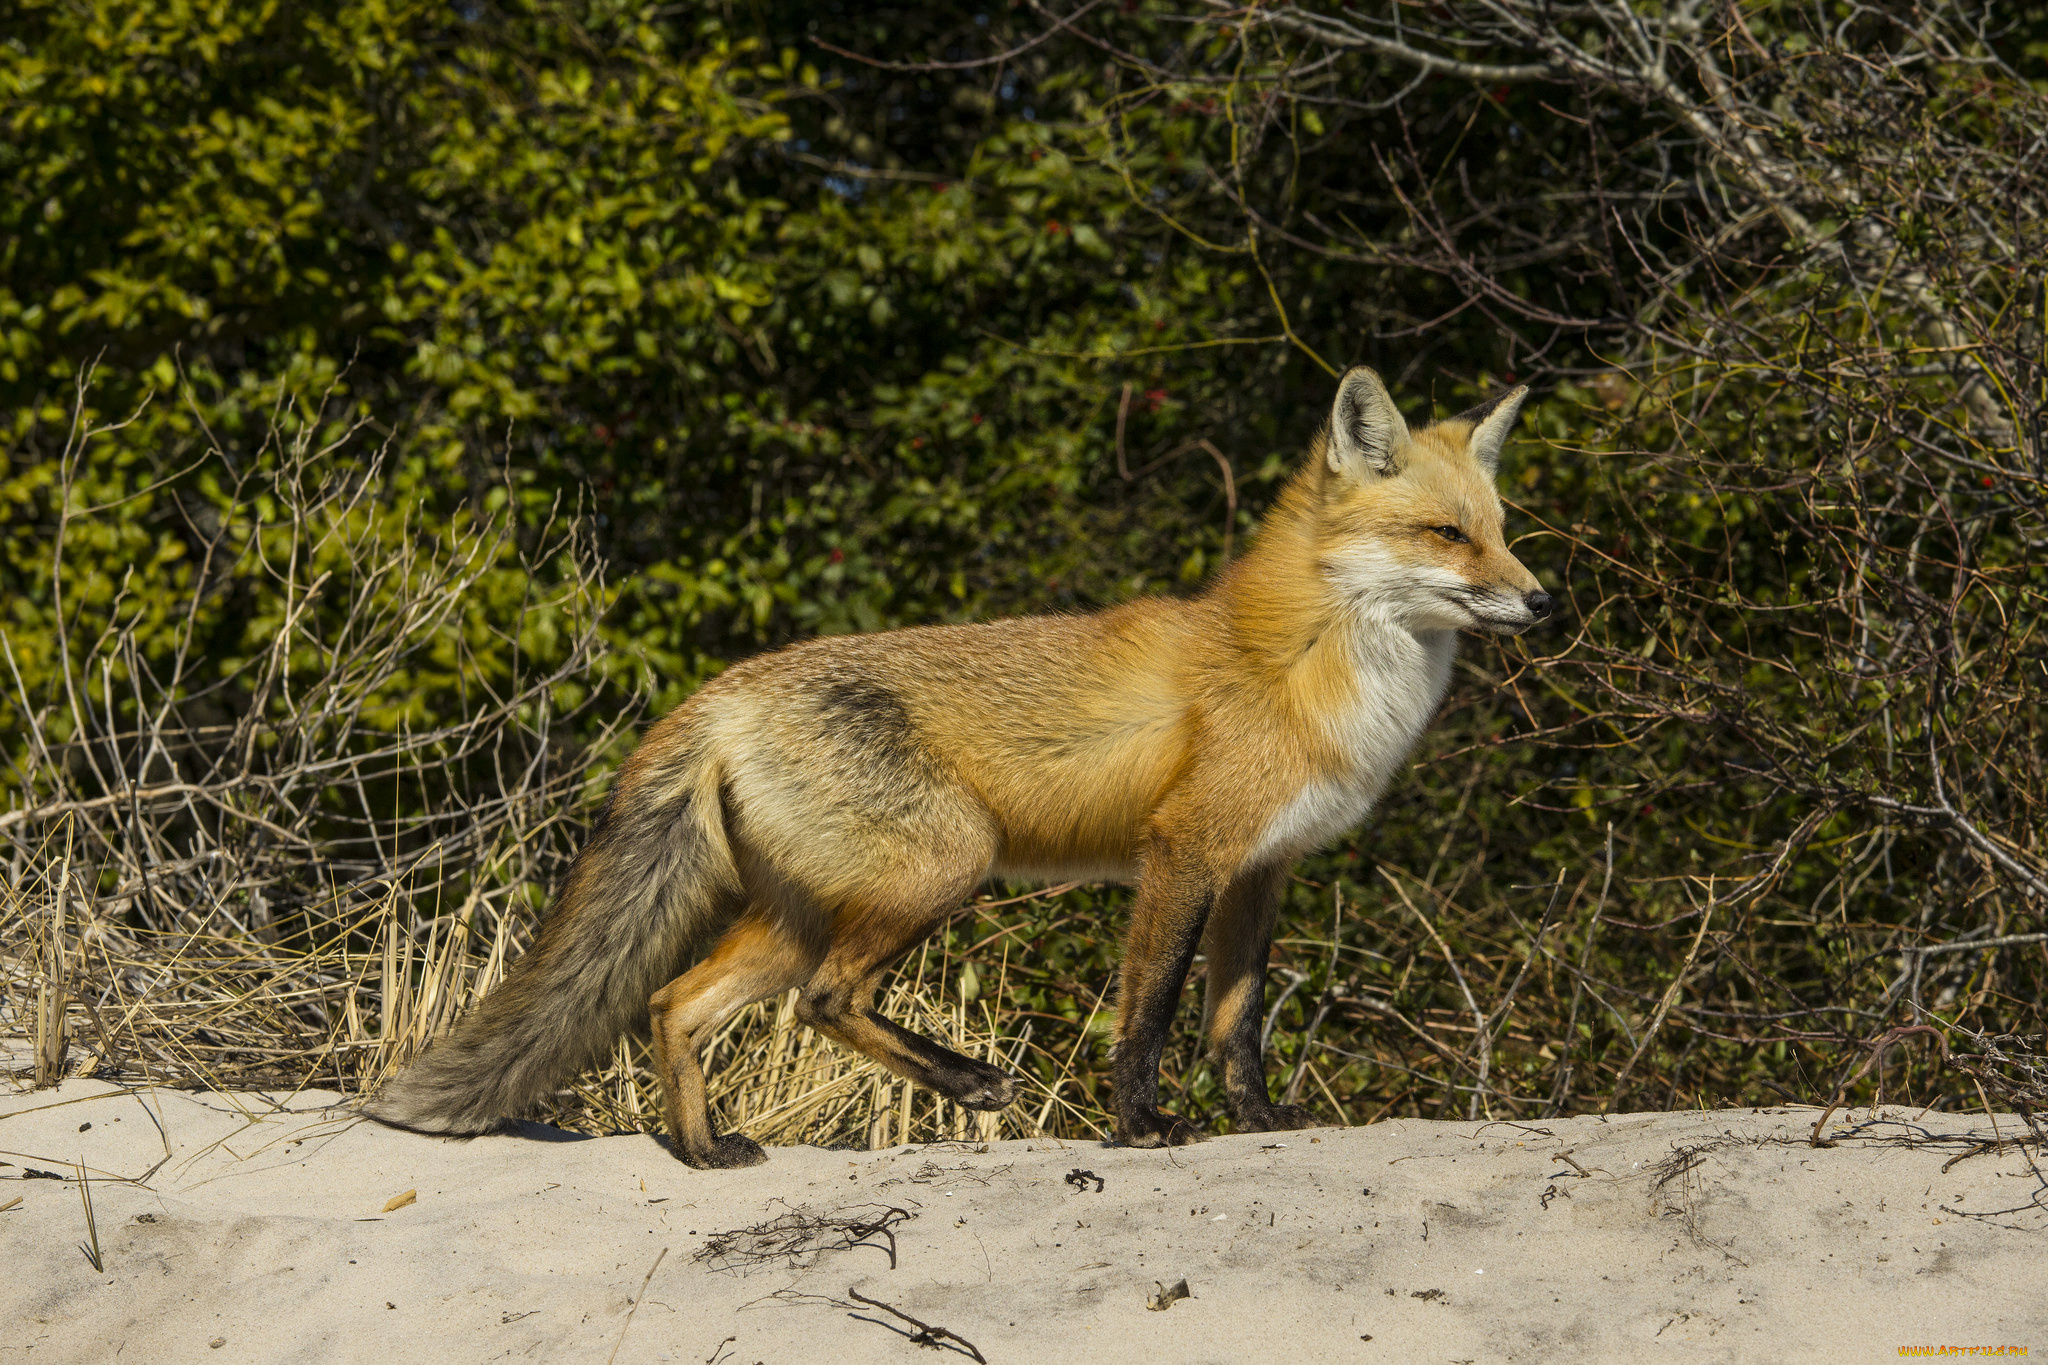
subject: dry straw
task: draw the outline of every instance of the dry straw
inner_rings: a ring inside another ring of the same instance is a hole
[[[299,945],[279,946],[220,925],[149,933],[83,914],[68,933],[58,913],[60,879],[33,878],[6,888],[0,964],[14,1000],[33,984],[37,1078],[47,1084],[43,1061],[62,1063],[72,1016],[84,1015],[98,1046],[75,1050],[70,1074],[123,1074],[141,1080],[218,1089],[372,1089],[499,980],[523,944],[523,928],[508,914],[481,930],[475,914],[433,915],[397,880],[369,905],[331,904]],[[725,1122],[767,1142],[880,1146],[945,1138],[974,1141],[1049,1133],[1101,1133],[1106,1123],[1070,1072],[1066,1084],[1037,1081],[1025,1102],[997,1114],[967,1110],[903,1082],[797,1023],[793,994],[740,1013],[706,1048],[714,1101]],[[943,984],[948,965],[928,950],[907,963],[884,992],[881,1007],[889,1017],[965,1053],[1029,1075],[1061,1074],[1075,1059],[1036,1047],[1030,1024],[1006,1020],[988,1002],[1005,996],[1005,978],[974,1004]],[[660,1128],[660,1090],[642,1041],[625,1037],[604,1066],[579,1076],[559,1097],[552,1118],[590,1132]],[[68,955],[77,962],[66,1012],[52,1010]],[[28,1022],[0,1015],[0,1030]]]
[[[71,485],[104,430],[79,423],[61,460],[63,517],[49,563],[55,603],[83,593],[110,600],[65,638],[56,677],[31,688],[2,635],[14,785],[0,819],[0,1034],[31,1054],[36,1085],[83,1073],[214,1089],[372,1089],[496,983],[528,943],[542,905],[584,835],[606,766],[642,715],[640,686],[606,682],[596,626],[607,594],[581,522],[565,514],[516,535],[508,517],[475,509],[438,538],[385,488],[382,450],[356,450],[358,428],[284,410],[258,460],[216,464],[225,493],[203,522],[209,540],[175,610],[149,598],[166,584],[74,584],[64,546],[83,496]],[[1103,1116],[1068,1079],[1074,1058],[1043,1053],[1026,1024],[995,1009],[1006,988],[956,990],[962,964],[922,953],[890,983],[885,1013],[964,1052],[1041,1078],[1031,1101],[1000,1115],[974,1113],[915,1089],[797,1025],[791,998],[746,1010],[709,1044],[714,1100],[726,1121],[765,1141],[879,1145],[916,1139],[1101,1131]],[[659,1092],[642,1042],[631,1038],[560,1094],[550,1117],[584,1130],[659,1129]],[[233,585],[225,567],[254,562],[268,579],[266,646],[225,677],[197,673],[202,631]],[[510,579],[521,584],[480,644],[463,606]],[[461,722],[413,727],[411,701],[424,686],[450,690]]]

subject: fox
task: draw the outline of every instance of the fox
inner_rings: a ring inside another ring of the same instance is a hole
[[[1145,1149],[1198,1138],[1194,1124],[1159,1108],[1159,1069],[1166,1038],[1197,949],[1207,957],[1202,1031],[1236,1132],[1311,1127],[1309,1109],[1274,1102],[1263,1073],[1261,1010],[1272,935],[1293,863],[1363,821],[1434,717],[1447,690],[1461,631],[1516,635],[1551,615],[1553,599],[1508,547],[1496,468],[1529,389],[1522,385],[1464,413],[1411,431],[1378,374],[1360,365],[1342,374],[1327,420],[1240,557],[1189,598],[1143,597],[1102,610],[814,638],[734,664],[657,722],[623,765],[534,942],[493,989],[370,1098],[364,1112],[392,1126],[443,1135],[482,1135],[526,1114],[645,1019],[675,1156],[695,1168],[734,1168],[767,1159],[753,1139],[713,1128],[699,1051],[737,1010],[795,989],[798,1020],[915,1084],[973,1110],[1000,1110],[1020,1096],[1020,1078],[894,1023],[874,1005],[884,974],[988,882],[1105,881],[1134,887],[1117,973],[1111,1073],[1116,1143]]]

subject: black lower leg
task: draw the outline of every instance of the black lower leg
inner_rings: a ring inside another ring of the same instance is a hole
[[[1258,1008],[1246,1008],[1233,1022],[1228,1034],[1213,1041],[1212,1054],[1220,1071],[1236,1131],[1259,1132],[1298,1129],[1312,1125],[1312,1113],[1302,1106],[1272,1103],[1266,1080],[1261,1037],[1262,1022]]]
[[[846,1046],[876,1060],[895,1073],[970,1109],[998,1110],[1013,1102],[1022,1088],[1018,1078],[995,1066],[969,1058],[887,1019],[870,1008],[854,1005],[844,993],[825,991],[800,996],[799,1016],[805,1023]]]
[[[1160,1061],[1184,981],[1213,899],[1199,884],[1175,884],[1149,870],[1140,887],[1139,900],[1120,973],[1118,1035],[1113,1070],[1119,1141],[1129,1146],[1150,1147],[1181,1144],[1199,1136],[1192,1123],[1157,1110]]]
[[[1284,887],[1284,869],[1268,868],[1243,875],[1226,890],[1209,925],[1207,941],[1209,988],[1207,1031],[1212,1059],[1221,1077],[1236,1131],[1254,1132],[1308,1127],[1312,1116],[1297,1106],[1273,1104],[1267,1088],[1263,1055],[1263,994],[1272,933]]]
[[[1192,945],[1170,972],[1171,990],[1155,979],[1138,985],[1127,971],[1120,989],[1119,1039],[1112,1069],[1118,1125],[1117,1140],[1124,1145],[1143,1147],[1179,1145],[1200,1136],[1191,1122],[1158,1109],[1159,1072],[1165,1040],[1192,952]]]
[[[1001,1109],[1014,1101],[1022,1086],[1018,1078],[996,1066],[964,1056],[871,1011],[860,1013],[861,1022],[884,1036],[902,1058],[902,1071],[916,1082],[967,1108],[987,1110]]]

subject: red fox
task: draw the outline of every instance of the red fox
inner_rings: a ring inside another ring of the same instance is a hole
[[[1205,1032],[1239,1131],[1303,1128],[1308,1111],[1271,1102],[1262,1070],[1261,1001],[1271,936],[1290,864],[1363,818],[1441,704],[1461,629],[1517,634],[1550,614],[1551,599],[1507,548],[1494,470],[1527,388],[1411,434],[1377,374],[1360,366],[1342,376],[1328,423],[1243,556],[1192,600],[1143,599],[1098,612],[813,639],[733,666],[656,724],[625,765],[536,942],[492,992],[365,1106],[376,1119],[424,1132],[476,1135],[525,1112],[609,1047],[645,1007],[677,1157],[696,1167],[734,1167],[765,1159],[753,1140],[712,1130],[699,1049],[740,1008],[798,987],[800,1020],[963,1107],[998,1110],[1019,1096],[1019,1078],[896,1025],[873,1007],[882,974],[990,879],[1108,879],[1137,887],[1119,972],[1113,1074],[1117,1140],[1144,1148],[1190,1141],[1192,1125],[1157,1108],[1162,1044],[1197,946],[1207,957]]]

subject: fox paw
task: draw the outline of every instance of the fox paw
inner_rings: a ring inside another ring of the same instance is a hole
[[[707,1153],[694,1153],[684,1150],[680,1157],[686,1164],[699,1169],[728,1169],[758,1165],[767,1161],[767,1154],[759,1144],[744,1136],[734,1133],[716,1137]]]
[[[1147,1149],[1184,1145],[1200,1140],[1202,1135],[1197,1127],[1188,1120],[1162,1111],[1150,1110],[1119,1118],[1117,1140],[1120,1145],[1136,1148]]]
[[[962,1090],[952,1096],[955,1102],[968,1109],[990,1111],[1003,1109],[1015,1101],[1022,1089],[1022,1081],[1012,1074],[990,1067],[979,1071]]]
[[[1247,1106],[1234,1115],[1236,1131],[1247,1133],[1255,1133],[1299,1130],[1316,1126],[1316,1121],[1311,1111],[1303,1106],[1280,1104],[1269,1104],[1257,1107]]]

